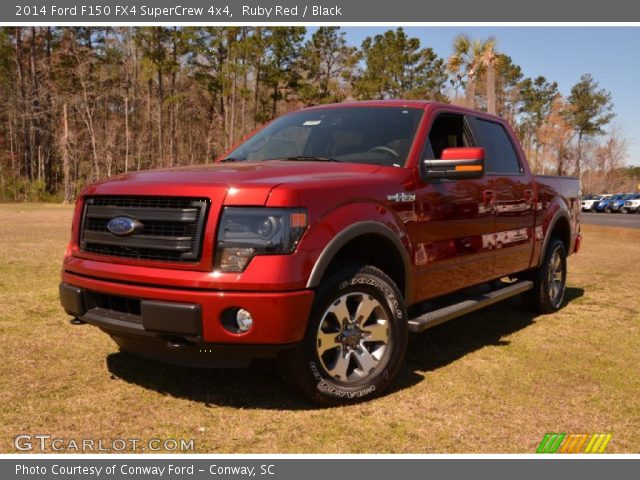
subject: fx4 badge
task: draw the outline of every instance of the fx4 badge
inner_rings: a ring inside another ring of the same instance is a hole
[[[388,195],[387,198],[389,201],[400,202],[408,202],[415,201],[417,195],[413,194],[409,194],[402,192],[404,193],[397,193],[393,195]]]

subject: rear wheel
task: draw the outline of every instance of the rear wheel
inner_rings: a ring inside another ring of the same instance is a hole
[[[564,303],[565,297],[566,278],[567,270],[566,250],[562,241],[557,238],[552,237],[549,242],[542,265],[537,269],[532,271],[527,278],[533,281],[533,289],[522,294],[523,302],[527,308],[540,313],[551,313],[560,309]]]
[[[351,266],[342,269],[328,278],[318,290],[304,339],[297,348],[285,354],[281,361],[281,369],[283,376],[291,381],[315,402],[330,405],[352,403],[378,395],[393,381],[403,361],[407,340],[407,313],[400,293],[394,282],[383,271],[371,266]]]

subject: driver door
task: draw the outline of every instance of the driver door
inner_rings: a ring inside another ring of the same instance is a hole
[[[424,180],[423,165],[421,160],[421,177],[416,195],[419,222],[417,228],[418,240],[415,246],[415,260],[419,273],[417,300],[421,301],[487,281],[491,279],[494,265],[495,253],[493,242],[495,230],[495,217],[493,213],[493,198],[486,196],[487,185],[486,178],[458,180]],[[442,111],[434,115],[421,159],[440,159],[444,148],[476,146],[467,118],[461,113]]]

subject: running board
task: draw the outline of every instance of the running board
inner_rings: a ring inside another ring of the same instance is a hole
[[[440,324],[485,307],[532,289],[534,283],[530,281],[521,281],[485,294],[476,295],[457,303],[435,310],[412,319],[408,321],[409,330],[413,332],[420,332]]]

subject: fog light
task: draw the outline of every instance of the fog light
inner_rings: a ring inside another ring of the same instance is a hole
[[[243,309],[239,309],[236,314],[236,320],[237,326],[239,331],[244,332],[248,331],[253,325],[253,320],[251,314],[247,311]]]

